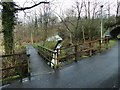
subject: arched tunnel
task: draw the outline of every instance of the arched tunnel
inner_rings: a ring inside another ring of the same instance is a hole
[[[120,37],[117,36],[120,34],[120,26],[119,26],[115,28],[110,32],[110,35],[114,38],[119,38],[120,40]]]

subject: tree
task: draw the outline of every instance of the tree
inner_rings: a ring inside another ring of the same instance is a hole
[[[14,3],[12,2],[2,2],[3,9],[2,12],[2,24],[3,28],[4,40],[5,54],[10,54],[14,52],[13,49],[14,51],[14,41],[13,36],[14,38],[13,33],[14,26],[15,22],[14,24],[15,18],[15,12],[13,12],[13,11],[15,7],[14,8]]]
[[[115,16],[112,16],[108,17],[108,18],[104,23],[104,27],[107,31],[109,27],[110,28],[111,28],[115,26],[116,24],[116,20]]]
[[[17,5],[13,2],[13,0],[10,1],[12,2],[7,2],[4,0],[2,0],[2,3],[1,4],[3,8],[2,11],[2,24],[3,28],[4,40],[4,44],[5,54],[10,54],[14,53],[14,36],[13,31],[15,23],[15,14],[19,9],[19,11],[23,11],[27,9],[30,9],[39,5],[43,3],[47,4],[50,2],[40,2],[36,4],[29,7],[26,7],[22,8],[24,7],[19,7],[15,8],[15,6],[19,6]]]
[[[100,27],[99,22],[100,22],[99,18],[96,17],[96,13],[97,13],[99,9],[98,5],[99,7],[99,2],[95,2],[92,7],[93,7],[92,11],[90,8],[92,8],[89,6],[93,4],[91,3],[90,5],[90,2],[85,2],[84,0],[80,3],[81,2],[76,1],[74,6],[72,6],[72,9],[68,9],[65,11],[68,11],[64,14],[66,14],[64,18],[59,15],[58,16],[60,17],[61,21],[66,28],[68,33],[69,33],[69,37],[71,37],[70,41],[73,43],[76,43],[82,40],[83,38],[84,42],[86,38],[87,39],[91,40],[93,38],[91,37],[96,37],[97,34],[99,37],[99,25]],[[81,15],[86,15],[84,16]],[[84,9],[84,13],[83,11]],[[62,31],[63,33],[63,30]]]
[[[119,25],[120,25],[120,2],[117,2],[117,6],[116,19],[116,24]]]
[[[77,0],[75,3],[75,6],[72,6],[72,9],[68,9],[66,13],[65,12],[66,16],[65,14],[66,17],[63,17],[59,15],[56,13],[59,18],[60,18],[62,23],[66,28],[67,31],[69,35],[70,41],[70,43],[74,44],[78,42],[76,41],[80,41],[78,39],[78,33],[77,32],[79,31],[79,27],[78,29],[80,23],[81,15],[83,6],[83,2],[79,3]]]

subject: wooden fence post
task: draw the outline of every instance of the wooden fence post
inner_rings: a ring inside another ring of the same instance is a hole
[[[75,45],[75,62],[77,62],[77,45]]]
[[[51,68],[51,61],[49,59],[49,64],[48,64]]]
[[[29,61],[30,53],[28,47],[26,47],[26,54],[27,64],[28,68],[27,66],[28,70],[28,79],[31,80],[30,69],[30,59]]]
[[[57,68],[59,68],[59,59],[60,49],[57,49]]]
[[[18,65],[20,72],[19,71],[20,76],[20,81],[22,84],[23,72],[23,68],[22,61],[21,60],[23,59],[20,59],[19,64],[18,62],[19,67]],[[17,58],[22,58],[21,57],[22,55],[21,54],[17,56],[20,56]]]
[[[31,80],[31,76],[30,69],[30,61],[28,56],[27,57],[28,68],[28,79]]]
[[[106,45],[106,49],[108,49],[108,38],[106,36],[105,41]]]
[[[60,49],[57,49],[55,53],[55,58],[54,69],[57,69],[59,67],[58,64],[58,50]]]
[[[20,81],[22,84],[23,74],[23,68],[21,64],[20,66]]]
[[[100,39],[99,41],[99,49],[101,53],[102,44]]]
[[[91,51],[92,45],[92,41],[90,41],[89,44],[89,48],[90,48],[89,52],[89,56],[92,56],[92,49]]]

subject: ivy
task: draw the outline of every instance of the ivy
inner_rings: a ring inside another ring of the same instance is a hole
[[[14,51],[14,33],[13,35],[14,26],[15,22],[14,24],[15,18],[15,12],[12,10],[16,9],[14,7],[14,2],[2,2],[3,9],[2,12],[2,24],[3,28],[4,42],[4,46],[5,54],[12,54]]]
[[[13,2],[2,2],[1,6],[2,5],[3,6],[2,13],[2,24],[3,28],[4,40],[4,46],[5,54],[10,54],[14,53],[14,36],[13,32],[16,19],[15,17],[15,13],[18,11],[22,11],[28,9],[30,9],[39,5],[43,3],[45,4],[49,4],[49,2],[46,2],[42,1],[44,2],[39,2],[39,3],[34,5],[30,7],[19,8],[15,8],[15,6],[19,6],[17,5]]]

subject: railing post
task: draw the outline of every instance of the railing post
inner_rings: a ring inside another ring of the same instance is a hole
[[[109,43],[110,38],[108,36],[108,45]]]
[[[89,56],[92,56],[92,49],[91,51],[92,46],[92,42],[90,40],[89,44],[89,48],[90,48],[89,52]]]
[[[109,38],[105,37],[106,49],[108,49],[108,39]]]
[[[102,44],[100,39],[99,41],[99,49],[101,53]]]
[[[55,57],[54,61],[55,59],[54,64],[54,69],[57,69],[59,67],[58,64],[58,48],[55,52]]]
[[[59,68],[59,57],[60,51],[59,53],[60,49],[58,47],[57,52],[57,68]]]
[[[28,66],[28,79],[31,80],[31,76],[30,69],[30,63],[29,56],[27,56],[27,60]]]
[[[23,74],[23,70],[22,61],[20,60],[18,64],[18,67],[20,71],[19,73],[20,77],[20,82],[22,83]],[[21,54],[17,56],[20,56],[17,58],[21,58]]]
[[[21,64],[20,65],[20,81],[22,84],[23,74],[23,68]]]
[[[77,62],[77,46],[76,44],[74,50],[75,48],[75,62]]]
[[[30,80],[31,79],[30,70],[30,59],[29,61],[30,53],[28,47],[26,47],[26,54],[27,64],[28,68],[27,66],[28,72],[28,79]]]
[[[51,68],[51,57],[47,58],[49,59],[49,65]],[[51,52],[49,52],[49,55],[51,55]]]

